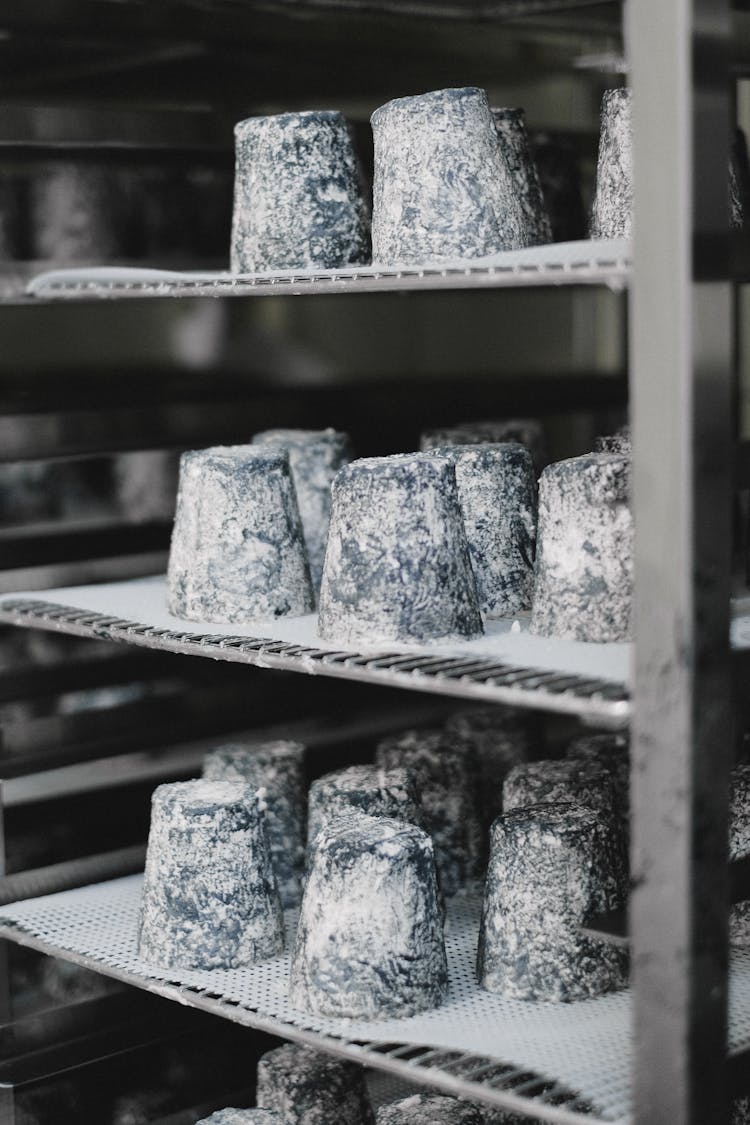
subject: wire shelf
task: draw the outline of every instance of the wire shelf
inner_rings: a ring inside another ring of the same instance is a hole
[[[626,725],[630,716],[629,679],[630,645],[594,645],[534,637],[515,620],[488,624],[489,635],[476,641],[427,646],[398,646],[370,650],[332,649],[317,636],[314,616],[260,623],[261,636],[232,627],[180,622],[166,613],[165,579],[151,579],[44,591],[36,596],[11,595],[0,599],[0,621],[19,626],[50,629],[81,636],[118,641],[166,651],[250,664],[255,666],[320,675],[574,715],[590,723],[614,728]]]
[[[159,970],[140,961],[137,954],[137,930],[142,876],[136,875],[10,905],[0,910],[0,937],[58,956],[156,994],[254,1028],[348,1057],[398,1078],[561,1125],[597,1121],[625,1124],[631,1120],[631,998],[628,990],[569,1004],[538,1003],[508,1000],[480,989],[475,980],[474,967],[480,903],[478,896],[463,893],[449,900],[446,933],[450,986],[443,1006],[407,1019],[367,1022],[316,1017],[293,1009],[287,1000],[288,953],[236,971]],[[750,950],[734,950],[730,976],[729,1055],[737,1060],[750,1049]],[[293,945],[296,917],[292,910],[286,913],[287,951]]]
[[[628,283],[631,272],[630,243],[625,239],[571,242],[504,252],[489,258],[457,261],[437,266],[394,267],[367,266],[322,270],[281,271],[276,273],[232,274],[225,272],[180,272],[167,270],[111,267],[51,270],[33,278],[26,286],[27,296],[47,300],[177,297],[204,297],[362,293],[520,287],[598,285],[621,291]]]

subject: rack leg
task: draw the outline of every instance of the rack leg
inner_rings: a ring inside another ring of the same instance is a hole
[[[633,955],[636,1125],[717,1125],[726,1120],[725,1092],[727,941],[726,817],[731,741],[729,610],[731,549],[732,358],[727,181],[730,98],[727,56],[730,33],[729,4],[724,0],[629,0],[629,40],[634,94],[635,260],[631,324],[631,397],[634,432],[634,500],[636,527],[635,708],[633,727],[633,881],[631,924]]]

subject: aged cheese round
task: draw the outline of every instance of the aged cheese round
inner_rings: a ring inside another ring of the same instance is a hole
[[[273,956],[283,949],[283,919],[262,810],[254,789],[231,782],[197,780],[160,785],[154,792],[139,924],[138,952],[143,961],[162,968],[235,968]]]
[[[352,812],[323,828],[317,836],[303,898],[291,968],[290,999],[295,1008],[317,1014],[372,1019],[412,1015],[440,1004],[447,993],[447,968],[432,842],[425,831],[406,822]]]
[[[485,91],[474,87],[433,91],[388,102],[375,111],[371,119],[374,141],[373,261],[385,265],[412,265],[489,255],[524,245],[525,219],[513,177],[501,149]]]
[[[270,850],[282,905],[286,907],[298,905],[301,893],[301,879],[304,871],[306,804],[304,765],[305,747],[299,741],[283,740],[255,743],[250,739],[247,743],[235,742],[223,744],[212,749],[203,760],[203,776],[206,780],[241,782],[261,792]]]
[[[173,615],[191,620],[242,625],[254,619],[311,613],[314,603],[300,517],[287,454],[282,450],[248,446],[231,446],[187,452],[181,456],[179,492],[168,566],[168,606]]]
[[[368,214],[362,191],[362,174],[352,143],[350,127],[341,113],[330,110],[315,110],[249,118],[235,125],[235,178],[231,244],[231,268],[234,273],[341,267],[368,261],[369,255]]]
[[[258,1063],[256,1097],[258,1104],[279,1114],[285,1125],[371,1125],[374,1119],[362,1068],[354,1063],[319,1052],[305,1045],[289,1043],[263,1054]]]
[[[420,453],[357,460],[340,470],[333,482],[331,523],[320,594],[319,631],[321,638],[338,643],[361,644],[400,641],[420,642],[481,635],[483,628],[453,465],[442,459]]]

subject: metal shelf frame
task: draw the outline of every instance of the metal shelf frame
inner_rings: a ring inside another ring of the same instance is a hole
[[[633,955],[636,1125],[692,1124],[726,1121],[727,919],[727,802],[732,704],[728,622],[731,540],[733,337],[726,188],[720,169],[726,169],[731,111],[729,71],[730,5],[724,0],[663,0],[657,13],[647,0],[631,0],[626,13],[634,92],[635,264],[631,286],[630,375],[634,452],[635,580],[635,685],[633,719],[631,944]]]
[[[625,19],[634,95],[635,205],[634,266],[627,269],[630,293],[630,382],[634,453],[634,508],[636,527],[635,691],[620,714],[632,712],[633,756],[631,939],[635,1020],[634,1125],[720,1125],[727,1120],[727,797],[731,747],[732,677],[729,643],[733,421],[733,316],[725,174],[729,152],[731,4],[723,0],[627,0]],[[447,1062],[427,1053],[410,1058],[388,1044],[371,1044],[371,1058],[384,1070],[424,1080],[443,1089],[561,1122],[581,1119],[563,1105],[538,1108],[512,1090],[523,1078],[511,1076],[500,1098],[451,1073]],[[501,282],[491,274],[425,277],[405,271],[401,276],[369,280],[340,276],[333,284],[361,290],[376,283],[392,290],[528,283],[522,272]],[[577,5],[543,0],[510,0],[506,3],[437,5],[410,3],[409,15],[435,16],[435,8],[466,8],[474,16],[515,16]],[[479,691],[458,692],[443,668],[403,670],[419,690],[479,696]],[[253,286],[247,292],[313,292],[332,281],[312,276]],[[161,994],[237,1019],[218,998],[164,985]],[[362,1058],[362,1044],[346,1044],[288,1029],[284,1033],[332,1051]],[[291,653],[266,649],[260,641],[254,662],[281,667]],[[323,654],[338,675],[361,676],[343,654]],[[113,636],[131,623],[96,621],[97,634]],[[90,2],[64,5],[80,20],[102,6]],[[29,27],[42,18],[38,5],[25,5],[23,19]],[[393,5],[373,2],[350,6],[381,12]],[[91,636],[92,625],[80,621],[69,629]],[[493,695],[499,701],[516,702],[511,689]],[[128,13],[108,6],[115,23]],[[612,283],[601,275],[577,280]],[[20,603],[14,610],[20,624],[25,611]],[[187,634],[180,639],[188,653],[192,642]],[[130,295],[147,296],[147,286]]]

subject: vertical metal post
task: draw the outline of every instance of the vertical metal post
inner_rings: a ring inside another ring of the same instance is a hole
[[[731,546],[732,358],[727,179],[730,98],[727,59],[731,20],[727,0],[627,0],[634,96],[635,260],[630,337],[636,537],[635,706],[633,729],[633,890],[630,907],[633,956],[636,1125],[717,1125],[726,1120],[723,1088],[726,1047],[726,792],[730,753],[730,671],[728,638]]]
[[[4,940],[0,940],[0,1024],[8,1023],[12,1018],[12,1005],[8,943]],[[5,821],[4,812],[4,795],[3,782],[0,778],[0,884],[6,873]]]

